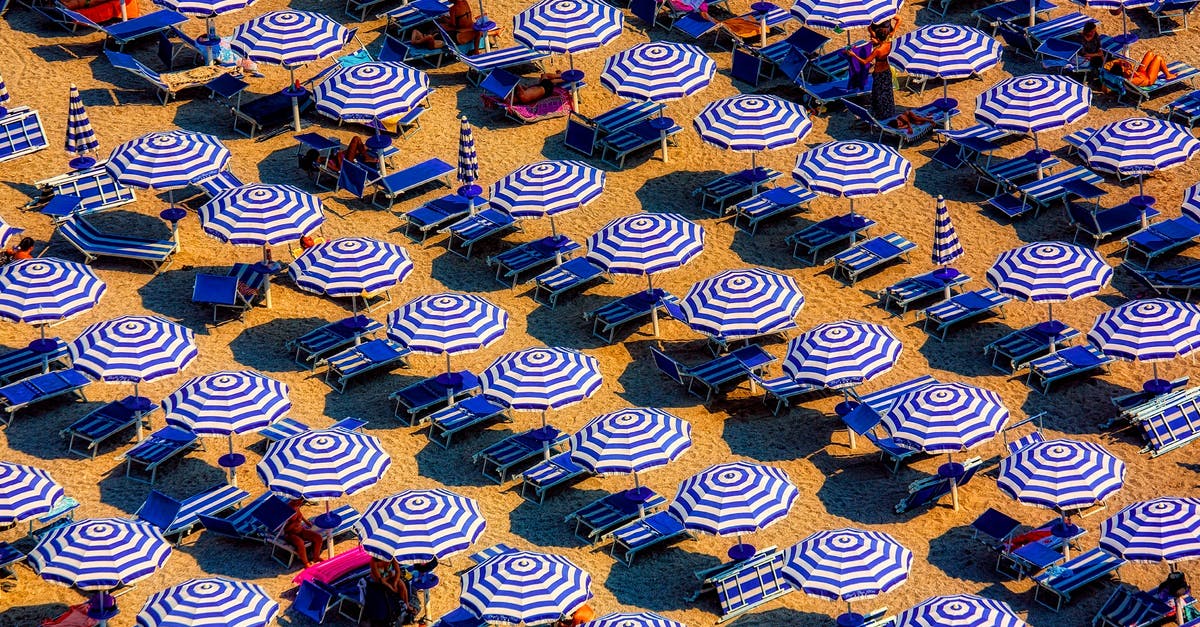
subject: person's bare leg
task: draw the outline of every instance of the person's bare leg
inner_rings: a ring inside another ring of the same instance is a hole
[[[308,554],[307,547],[303,538],[297,534],[290,534],[285,536],[285,539],[291,544],[300,560],[305,568],[311,566],[312,560],[309,559]]]
[[[310,559],[311,562],[317,562],[321,561],[321,557],[324,547],[324,537],[319,533],[310,529],[306,529],[301,533],[307,541],[311,544],[312,556]]]

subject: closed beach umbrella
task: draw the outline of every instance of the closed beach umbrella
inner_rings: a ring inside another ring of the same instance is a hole
[[[895,627],[1028,627],[1027,623],[1020,619],[1007,604],[1001,601],[968,594],[958,594],[932,597],[900,613],[895,620]]]
[[[590,599],[591,576],[565,557],[529,551],[514,551],[496,556],[465,572],[461,577],[461,604],[484,621],[536,625],[555,622],[564,616],[570,616]]]
[[[597,474],[632,474],[634,481],[634,489],[626,492],[630,499],[639,503],[639,513],[644,513],[640,506],[650,496],[650,491],[641,489],[638,483],[638,474],[665,466],[685,453],[692,446],[692,427],[690,423],[659,409],[647,408],[628,408],[619,411],[602,415],[593,419],[571,437],[571,457],[575,462]]]
[[[1200,499],[1181,497],[1160,497],[1127,506],[1101,523],[1099,545],[1103,548],[1128,560],[1151,562],[1168,562],[1175,571],[1177,562],[1200,558],[1200,539],[1195,531],[1200,527]]]
[[[800,383],[839,389],[852,388],[892,369],[902,352],[903,345],[890,329],[880,325],[854,320],[843,320],[819,325],[789,341],[783,365],[784,372]]]
[[[64,496],[64,491],[53,479],[47,471],[36,467],[0,461],[0,526],[9,526],[28,518],[46,513]]]
[[[943,80],[943,97],[948,97],[947,86],[949,80],[975,76],[999,64],[1001,60],[1002,48],[998,41],[979,30],[968,26],[949,24],[927,25],[901,35],[894,40],[889,57],[890,61],[907,74],[929,78],[938,78]]]
[[[1188,355],[1200,347],[1200,306],[1190,303],[1164,299],[1143,299],[1128,302],[1099,315],[1088,335],[1088,340],[1109,356],[1130,361],[1147,361],[1152,364],[1154,378],[1144,386],[1147,391],[1162,392],[1170,389],[1170,382],[1158,378],[1157,362]]]
[[[8,224],[0,216],[0,248],[6,248],[5,244],[8,239],[24,232],[23,228],[18,227]]]
[[[795,320],[804,304],[804,297],[793,277],[761,268],[738,269],[728,270],[694,284],[680,304],[686,323],[695,330],[721,343],[783,332],[796,326]]]
[[[69,91],[68,113],[66,129],[65,148],[66,152],[76,157],[69,163],[72,169],[85,169],[95,164],[94,155],[99,151],[99,142],[92,126],[78,89],[75,85],[71,83]]]
[[[600,196],[604,189],[606,173],[581,161],[572,160],[542,161],[523,166],[504,176],[490,187],[490,205],[505,211],[515,218],[538,218],[549,215],[552,233],[556,234],[554,216],[585,206]]]
[[[451,355],[471,352],[489,346],[505,334],[509,318],[508,312],[482,297],[470,294],[441,293],[417,297],[391,312],[387,317],[389,337],[405,345],[412,351],[433,354],[444,354],[446,359],[446,376],[451,375]]]
[[[107,286],[94,272],[91,268],[83,264],[49,257],[19,260],[0,267],[0,319],[39,326],[44,339],[46,326],[73,318],[94,308],[107,291]]]
[[[653,612],[623,613],[618,612],[609,614],[584,623],[579,627],[687,627],[682,623],[671,620]]]
[[[482,194],[482,190],[476,183],[478,176],[478,162],[476,146],[473,136],[473,130],[466,116],[460,116],[460,129],[458,159],[456,177],[461,185],[457,192],[461,196],[472,199]]]
[[[891,20],[896,14],[901,3],[899,0],[798,0],[791,8],[791,13],[808,27],[838,30],[862,27]],[[847,31],[847,46],[851,43]]]
[[[1100,128],[1080,146],[1079,151],[1091,168],[1124,176],[1136,175],[1139,183],[1139,196],[1144,197],[1144,177],[1147,173],[1169,169],[1184,164],[1200,150],[1200,143],[1186,127],[1174,122],[1145,117],[1136,117],[1109,123]],[[1143,227],[1147,221],[1143,212]]]
[[[476,500],[443,489],[413,489],[374,501],[364,512],[355,529],[364,550],[373,557],[383,560],[397,560],[402,563],[426,562],[435,558],[441,560],[465,551],[479,539],[487,525]]]
[[[168,190],[169,202],[173,203],[173,190],[188,186],[192,182],[218,173],[226,169],[231,157],[230,152],[215,135],[178,130],[174,131],[153,132],[120,144],[111,152],[105,167],[116,180],[124,185],[146,189]]]
[[[851,214],[854,214],[854,200],[858,197],[881,195],[905,187],[912,173],[912,164],[894,149],[874,142],[854,141],[831,141],[801,153],[797,159],[792,175],[797,182],[814,192],[849,199]]]
[[[136,620],[136,627],[266,627],[273,623],[279,611],[279,604],[269,596],[259,584],[219,577],[193,579],[160,591],[150,596]]]
[[[149,382],[179,373],[196,359],[198,353],[193,330],[159,316],[127,315],[90,325],[68,345],[74,368],[109,382],[133,382],[134,396],[121,401],[136,407],[148,409],[151,405],[150,400],[138,396],[138,387],[141,382]]]
[[[197,38],[197,42],[204,46],[205,50],[206,62],[211,66],[214,61],[213,53],[216,47],[220,45],[220,39],[216,32],[214,19],[218,16],[241,10],[254,4],[257,0],[153,0],[155,4],[188,16],[203,18],[206,24],[206,33]]]
[[[7,89],[6,84],[2,76],[0,76],[0,115],[3,115],[7,110],[7,104],[12,100]]]
[[[934,229],[934,243],[932,249],[931,259],[934,264],[945,267],[962,256],[964,251],[954,228],[948,208],[942,195],[938,195]]]
[[[847,603],[847,615],[854,615],[850,604],[852,600],[869,598],[891,591],[906,581],[913,562],[913,553],[888,534],[876,531],[843,528],[814,533],[786,550],[781,575],[806,594],[836,601],[841,599]],[[839,617],[839,624],[862,624],[861,615]]]
[[[560,409],[588,399],[598,390],[603,381],[598,362],[595,358],[575,350],[555,347],[535,347],[508,353],[498,358],[480,374],[482,392],[517,410],[541,412],[543,429],[546,429],[546,411],[553,409]]]
[[[977,95],[975,116],[981,122],[1002,130],[1031,134],[1036,148],[1040,147],[1038,134],[1042,131],[1057,129],[1077,121],[1087,113],[1091,105],[1092,90],[1076,80],[1063,76],[1032,74],[1005,79]]]
[[[400,246],[376,239],[361,237],[347,237],[324,242],[309,249],[287,268],[290,276],[303,290],[335,297],[350,297],[356,315],[357,297],[362,296],[365,302],[368,296],[391,288],[404,280],[412,272],[413,264],[407,252]]]
[[[1047,335],[1053,336],[1066,327],[1054,321],[1053,304],[1095,295],[1105,288],[1113,278],[1113,270],[1099,253],[1093,249],[1060,242],[1036,242],[1001,253],[987,272],[988,283],[999,292],[1008,296],[1031,302],[1045,302],[1048,307]]]
[[[693,121],[693,125],[703,141],[721,148],[741,152],[752,152],[752,169],[756,169],[756,158],[758,151],[773,150],[793,145],[806,137],[812,131],[812,124],[803,106],[772,95],[745,94],[717,100],[706,105]]]
[[[741,536],[763,529],[786,517],[800,494],[785,470],[775,467],[751,462],[733,462],[712,466],[683,481],[667,510],[688,529],[719,536],[735,536],[739,542],[729,549],[731,559],[746,559],[755,553],[754,547],[741,541]]]

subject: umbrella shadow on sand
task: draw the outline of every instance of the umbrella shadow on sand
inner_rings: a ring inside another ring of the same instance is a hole
[[[459,434],[447,450],[430,440],[414,456],[418,475],[435,482],[453,487],[483,487],[496,485],[482,475],[478,465],[465,463],[463,450],[473,451],[482,449],[512,432],[488,430],[483,434],[489,439],[485,440],[479,435],[468,433]],[[428,427],[410,432],[410,437],[427,439]]]
[[[299,318],[273,318],[266,322],[252,326],[248,326],[229,343],[230,350],[239,364],[256,370],[274,372],[305,369],[293,360],[294,352],[284,348],[285,344],[329,322],[323,319],[315,317],[303,317]],[[274,346],[278,349],[264,351],[262,346]]]
[[[815,494],[830,515],[843,518],[861,524],[888,524],[896,522],[896,516],[891,506],[907,494],[904,483],[896,481],[878,461],[878,452],[865,438],[860,438],[856,450],[851,450],[844,444],[832,444],[839,455],[835,456],[824,450],[807,457],[824,478],[821,486]],[[865,498],[879,506],[862,507]]]
[[[584,542],[573,535],[573,522],[562,522],[566,516],[583,506],[607,495],[607,493],[597,490],[583,490],[567,487],[547,496],[545,501],[541,504],[534,503],[525,499],[509,513],[510,528],[514,533],[536,546],[547,547],[578,548]],[[514,490],[519,491],[519,487],[514,486]]]
[[[676,170],[661,176],[647,179],[634,194],[642,207],[654,207],[659,212],[679,213],[691,218],[712,216],[705,211],[700,211],[698,199],[691,196],[680,196],[679,189],[698,189],[706,183],[727,173],[716,170],[695,171],[683,170]],[[636,167],[637,163],[632,163],[627,159],[626,169]],[[636,161],[639,157],[632,155],[632,159]]]

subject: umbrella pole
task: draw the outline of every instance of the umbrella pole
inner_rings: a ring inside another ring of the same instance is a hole
[[[856,216],[854,205],[854,197],[850,196],[849,198],[850,212],[850,216],[852,222]],[[850,238],[850,243],[852,247],[856,240],[856,232],[852,230]]]
[[[136,424],[137,438],[140,443],[143,439],[143,425],[142,416],[139,416]],[[140,398],[138,391],[139,380],[134,379],[134,385],[133,402],[136,404]]]
[[[759,16],[759,32],[760,48],[767,46],[767,35],[768,31],[767,26],[767,12],[761,12]]]
[[[658,338],[660,331],[658,313],[658,302],[654,302],[651,311],[651,317],[653,333],[654,338]],[[652,275],[649,273],[646,274],[648,288],[647,291],[653,298],[653,290]]]
[[[669,163],[668,148],[667,124],[663,121],[660,125],[660,140],[664,163]],[[659,119],[662,120],[664,119],[663,109],[660,109],[659,114]]]
[[[1146,211],[1146,205],[1143,204],[1141,208],[1141,220],[1142,228],[1144,229],[1148,227],[1148,217]],[[1139,187],[1139,197],[1144,197],[1144,174],[1140,172],[1138,177]]]
[[[356,319],[357,317],[357,306],[356,308],[357,300],[357,296],[353,294],[351,298],[352,304],[352,317]],[[354,345],[357,346],[361,344],[361,333],[356,333],[354,339]]]
[[[232,465],[229,468],[229,485],[236,488],[237,486],[237,467]],[[231,459],[234,454],[234,445],[233,434],[231,431],[228,435],[228,453]]]
[[[451,356],[449,351],[444,351],[446,366],[447,382],[451,383],[452,376],[451,363]],[[453,405],[455,394],[455,390],[453,385],[446,385],[447,399],[448,406]]]
[[[263,266],[266,271],[264,278],[263,290],[264,302],[267,309],[272,309],[271,290],[270,292],[271,276],[270,270],[271,258],[270,251],[268,245],[264,243],[263,248]]]
[[[1055,353],[1057,349],[1056,344],[1055,337],[1051,336],[1049,339],[1049,349],[1050,353]],[[1054,321],[1053,306],[1052,302],[1048,304],[1048,321],[1052,324]]]
[[[301,91],[294,77],[294,68],[289,68],[290,83],[288,88],[292,93],[291,100],[292,104],[293,122],[294,132],[301,132],[301,126],[299,102],[299,96]]]
[[[645,519],[645,513],[644,500],[638,499],[638,511],[639,519]],[[638,474],[633,471],[634,487],[635,495],[640,495],[640,484]]]
[[[119,2],[121,18],[121,21],[124,22],[128,20],[127,11],[126,0],[120,0]],[[134,1],[130,0],[128,1]]]
[[[214,49],[220,46],[220,40],[216,36],[216,32],[214,20],[214,16],[210,15],[205,17],[208,43],[204,47],[204,53],[206,65],[211,66],[215,64]]]
[[[327,529],[325,531],[328,556],[331,560],[334,556],[334,547],[333,534],[335,525],[332,525]],[[326,517],[330,517],[330,521],[332,522],[332,516],[330,510],[330,500],[326,499],[325,502]]]
[[[1037,6],[1037,0],[1030,0],[1030,10],[1028,22],[1028,26],[1030,27],[1034,26],[1036,22]]]

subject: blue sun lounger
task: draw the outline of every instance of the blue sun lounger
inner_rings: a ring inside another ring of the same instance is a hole
[[[1148,268],[1149,264],[1157,258],[1173,254],[1190,245],[1200,236],[1200,223],[1187,216],[1182,216],[1151,225],[1144,229],[1128,236],[1125,241],[1127,245],[1124,255],[1126,263],[1132,265],[1129,259],[1131,253],[1137,253],[1146,259],[1143,268]]]
[[[443,448],[449,448],[454,436],[468,430],[493,421],[510,421],[507,406],[483,394],[477,394],[459,401],[444,409],[432,413],[428,418],[429,428],[427,434],[430,440]]]
[[[17,577],[14,566],[24,561],[27,555],[7,542],[0,542],[0,576],[15,578]]]
[[[1157,457],[1182,447],[1200,437],[1200,406],[1195,388],[1164,396],[1129,414],[1129,420],[1137,426],[1147,445],[1139,451]]]
[[[774,378],[768,379],[756,374],[751,374],[749,378],[751,382],[751,388],[761,387],[764,393],[763,402],[768,406],[773,400],[775,404],[771,411],[777,416],[782,409],[789,406],[794,399],[820,392],[828,392],[828,388],[806,383],[800,383],[788,375],[783,375]]]
[[[1107,369],[1107,365],[1115,360],[1090,344],[1080,346],[1074,346],[1040,357],[1029,362],[1030,371],[1027,380],[1028,384],[1044,394],[1048,392],[1051,385],[1056,382],[1067,378]]]
[[[89,168],[34,182],[40,195],[28,203],[27,208],[38,208],[56,222],[61,221],[73,215],[83,215],[99,212],[136,201],[135,189],[119,184],[106,169],[106,159]],[[59,208],[50,207],[59,199]]]
[[[381,368],[397,366],[408,368],[406,356],[411,352],[408,348],[393,340],[385,338],[377,338],[351,347],[329,357],[323,359],[318,363],[327,365],[328,369],[324,379],[328,384],[342,394],[351,379]]]
[[[1091,624],[1095,627],[1148,627],[1173,623],[1174,605],[1167,603],[1150,592],[1141,591],[1131,586],[1121,584],[1116,588],[1093,618]],[[1194,601],[1188,594],[1185,601],[1188,606]]]
[[[1193,290],[1200,290],[1200,262],[1194,262],[1184,266],[1170,269],[1158,270],[1139,269],[1131,265],[1124,266],[1132,274],[1144,282],[1157,293],[1165,295],[1172,291],[1184,291],[1184,300],[1190,300]]]
[[[936,270],[913,277],[908,277],[878,292],[879,305],[886,310],[894,307],[899,310],[896,316],[903,318],[911,305],[925,299],[946,294],[946,288],[950,288],[951,295],[959,292],[960,287],[971,280],[971,276],[960,272],[948,281],[938,279]]]
[[[1110,575],[1127,562],[1123,559],[1100,548],[1094,548],[1071,559],[1034,577],[1035,587],[1034,600],[1055,611],[1059,611],[1064,603],[1070,602],[1072,594],[1086,586]],[[1042,598],[1044,592],[1054,598],[1054,605],[1050,604]]]
[[[1007,0],[1007,1],[987,6],[977,10],[972,13],[977,19],[977,27],[985,23],[993,28],[993,33],[997,26],[1011,24],[1015,26],[1021,20],[1027,20],[1031,9],[1031,3],[1026,0]],[[1042,18],[1057,7],[1046,0],[1036,0],[1036,4],[1032,5],[1036,17]]]
[[[952,493],[952,480],[935,475],[914,481],[908,486],[908,493],[894,507],[894,511],[898,514],[903,514],[927,506],[934,506],[944,497]],[[963,475],[956,480],[957,487],[961,488],[969,483],[982,466],[982,459],[978,457],[972,457],[961,462],[964,469]]]
[[[534,277],[534,288],[532,292],[532,297],[535,301],[542,302],[552,309],[556,307],[558,299],[563,295],[571,291],[580,289],[592,283],[601,282],[611,282],[605,270],[591,261],[586,257],[577,257],[569,260]],[[544,292],[544,300],[540,298]]]
[[[565,260],[582,247],[568,237],[561,236],[549,236],[511,248],[487,259],[487,265],[496,267],[496,278],[498,282],[515,288],[519,283],[523,283],[521,276],[559,262],[559,259]]]
[[[162,105],[166,105],[180,93],[185,90],[204,87],[214,82],[209,73],[198,78],[192,78],[192,70],[185,70],[160,73],[152,69],[126,53],[105,49],[104,53],[111,65],[116,68],[131,73],[153,86],[155,92],[155,96]],[[218,79],[229,75],[224,73]]]
[[[272,443],[312,430],[309,426],[291,418],[283,418],[261,429],[257,433],[263,436],[268,445]],[[358,431],[368,423],[368,421],[352,417],[346,417],[330,425],[329,429],[342,429],[348,431]]]
[[[243,320],[246,313],[265,297],[266,285],[269,275],[256,270],[257,264],[236,263],[224,274],[197,273],[194,278],[192,302],[213,308],[213,324],[218,323],[222,310],[233,310],[237,320]]]
[[[47,147],[48,139],[43,128],[39,113],[26,107],[13,107],[0,121],[0,163],[5,161],[36,152]]]
[[[623,170],[627,156],[644,148],[660,146],[664,131],[654,128],[652,119],[647,119],[627,126],[610,134],[599,142],[601,161]],[[665,130],[668,146],[675,146],[674,136],[683,131],[681,126],[675,124]]]
[[[977,290],[963,293],[924,309],[921,313],[923,320],[922,330],[943,342],[950,329],[958,325],[992,314],[1004,316],[1003,307],[1012,299],[988,287]]]
[[[845,279],[850,285],[854,285],[860,276],[880,268],[898,259],[906,259],[909,252],[918,246],[896,233],[889,234],[872,238],[859,243],[833,257],[834,264],[833,273],[835,278],[839,272],[844,275]]]
[[[808,60],[819,54],[830,38],[812,29],[802,26],[781,40],[756,49],[750,49],[765,61],[765,69],[768,77],[773,77],[777,69],[791,75],[788,65],[799,64],[802,71]]]
[[[1059,324],[1048,326],[1043,322],[1015,330],[1001,338],[986,345],[983,350],[984,354],[992,353],[992,367],[1007,374],[1012,374],[1024,368],[1032,360],[1064,347],[1080,335],[1079,331],[1067,325]]]
[[[246,185],[232,171],[226,170],[217,173],[195,181],[193,184],[200,189],[202,193],[210,199],[222,192]]]
[[[552,427],[546,427],[548,432],[538,429],[513,434],[475,453],[472,457],[473,463],[481,465],[481,472],[483,476],[499,484],[505,483],[513,474],[514,469],[528,462],[546,455],[555,455],[562,452],[561,448],[569,439],[568,435]]]
[[[702,581],[699,590],[687,600],[695,602],[705,592],[712,591],[716,593],[720,609],[718,624],[730,621],[795,590],[780,571],[786,559],[786,553],[774,547],[766,547],[747,560],[732,562],[694,573]]]
[[[730,383],[737,383],[748,379],[751,374],[763,372],[767,366],[777,359],[756,345],[750,345],[692,367],[686,366],[656,348],[651,347],[651,353],[657,368],[689,392],[709,402],[714,394]],[[705,394],[700,394],[696,386],[702,387]]]
[[[158,34],[168,30],[173,26],[188,21],[187,17],[174,11],[164,9],[105,26],[95,22],[83,14],[67,8],[59,2],[55,6],[70,23],[87,27],[104,34],[106,38],[105,45],[110,38],[121,51],[126,44],[141,38]]]
[[[583,467],[574,462],[569,451],[552,456],[549,460],[541,461],[521,474],[520,495],[525,499],[538,504],[542,504],[547,494],[553,489],[583,478],[592,474]]]
[[[1160,35],[1181,31],[1187,31],[1189,27],[1189,16],[1200,3],[1195,0],[1158,0],[1146,9],[1155,18],[1158,31]],[[1177,25],[1181,23],[1183,28],[1163,28],[1165,20],[1170,20]]]
[[[468,259],[471,257],[475,245],[488,240],[499,237],[507,233],[522,230],[513,217],[506,212],[483,204],[481,209],[474,214],[466,217],[439,231],[449,234],[446,244],[448,251]]]
[[[486,206],[486,200],[473,206],[470,200],[456,194],[451,194],[446,196],[430,201],[417,208],[403,214],[404,222],[404,233],[415,241],[424,242],[430,235],[450,223],[455,222],[470,215],[473,209],[480,209]],[[412,234],[415,228],[417,235]]]
[[[1093,246],[1097,245],[1104,239],[1119,232],[1140,227],[1143,223],[1152,221],[1160,215],[1159,210],[1127,202],[1110,208],[1098,209],[1076,202],[1067,203],[1069,220],[1076,230],[1072,242],[1076,242],[1081,234],[1087,234],[1093,241]]]
[[[439,182],[449,187],[449,176],[456,171],[455,167],[435,157],[390,173],[374,181],[375,188],[371,202],[376,206],[381,208],[390,209],[394,203],[396,198],[422,186]]]
[[[882,415],[888,411],[896,399],[939,382],[931,376],[925,375],[860,396],[856,394],[859,404],[841,418],[851,432],[865,437],[874,444],[880,452],[880,460],[888,462],[887,466],[891,474],[896,474],[901,464],[916,454],[917,451],[897,445],[892,438],[878,436],[875,431],[882,421]]]
[[[1079,165],[1078,167],[1059,172],[1019,185],[1015,194],[1002,194],[995,196],[987,201],[989,205],[997,209],[1011,219],[1015,219],[1033,211],[1035,217],[1041,210],[1060,200],[1065,202],[1071,198],[1087,194],[1094,199],[1106,192],[1095,186],[1103,182],[1103,177]]]
[[[869,94],[871,90],[872,79],[868,78],[862,87],[852,87],[848,78],[844,77],[824,82],[814,83],[799,79],[793,81],[802,92],[802,102],[811,107],[819,114],[825,113],[831,103],[842,102]],[[839,55],[845,58],[841,51],[836,51]],[[810,67],[815,65],[810,63]]]
[[[158,272],[168,265],[177,249],[177,244],[172,239],[158,240],[113,233],[102,232],[81,217],[75,217],[59,223],[56,230],[63,238],[85,258],[85,263],[90,263],[103,257],[108,257],[138,261],[145,263]]]
[[[627,102],[592,118],[575,111],[569,112],[566,130],[563,137],[564,146],[590,157],[594,154],[600,140],[626,127],[657,116],[663,109],[663,104],[650,102]]]
[[[197,520],[204,530],[220,536],[236,540],[253,540],[261,542],[263,538],[263,529],[252,515],[255,510],[267,502],[279,499],[274,493],[268,491],[259,495],[249,502],[222,516],[218,516],[201,513],[196,514]]]
[[[155,526],[169,539],[174,537],[176,542],[180,542],[200,525],[199,515],[220,516],[237,508],[241,501],[249,497],[249,493],[230,485],[222,483],[211,487],[180,501],[153,489],[133,516],[137,519],[148,522]]]
[[[4,410],[0,417],[0,421],[6,425],[10,424],[17,411],[37,403],[68,394],[76,396],[80,400],[87,401],[83,391],[85,387],[91,383],[92,379],[80,371],[72,368],[38,374],[0,387],[0,410]]]
[[[630,567],[638,553],[660,545],[664,545],[687,538],[694,539],[693,535],[685,528],[681,522],[668,512],[660,511],[640,519],[636,519],[605,535],[605,540],[611,540],[610,555]]]
[[[656,310],[661,316],[667,309],[668,305],[678,305],[679,298],[659,288],[655,288],[651,291],[642,291],[611,302],[583,315],[584,321],[592,321],[592,335],[602,339],[609,343],[613,342],[617,328],[624,324],[649,318]]]
[[[1036,177],[1038,170],[1039,163],[1022,157],[1016,157],[1008,159],[994,159],[989,158],[980,164],[977,159],[970,162],[977,175],[976,192],[985,195],[984,186],[990,184],[991,193],[998,195],[1002,191],[1020,184]],[[1044,174],[1051,172],[1061,162],[1056,158],[1052,157],[1040,163]]]
[[[1193,86],[1195,77],[1200,74],[1200,69],[1183,61],[1177,60],[1168,63],[1168,71],[1176,76],[1170,80],[1160,77],[1156,82],[1148,86],[1138,86],[1125,77],[1101,69],[1100,76],[1104,86],[1117,93],[1118,100],[1130,95],[1135,101],[1135,106],[1140,107],[1147,101],[1156,97],[1161,92],[1181,86]]]
[[[827,263],[828,259],[818,261],[818,256],[821,250],[832,246],[851,243],[860,235],[866,234],[876,222],[860,214],[845,214],[840,216],[831,217],[810,225],[786,238],[784,242],[792,244],[792,254],[794,258],[805,260],[814,265]]]
[[[799,211],[816,198],[816,194],[798,185],[773,188],[762,191],[751,197],[736,204],[732,209],[734,226],[748,231],[752,237],[756,235],[757,229],[762,222]],[[744,227],[738,224],[744,217],[745,221]]]
[[[666,498],[646,488],[649,492],[646,499],[631,500],[628,490],[606,495],[565,516],[564,522],[573,523],[573,532],[577,538],[589,545],[595,545],[609,532],[637,519],[641,512],[652,514],[667,503]]]
[[[444,374],[426,378],[406,386],[392,393],[388,398],[395,402],[394,415],[411,427],[421,422],[418,417],[424,411],[443,405],[451,404],[460,397],[478,390],[480,384],[479,379],[474,373],[464,370],[451,373],[455,375],[448,381]]]
[[[167,426],[151,434],[117,459],[126,462],[126,477],[154,485],[158,469],[176,456],[201,446],[196,434],[188,430],[172,426]],[[135,466],[148,476],[146,480],[134,476]]]
[[[783,174],[765,166],[723,175],[704,184],[693,191],[693,195],[701,195],[700,208],[716,215],[722,215],[725,211],[726,203],[733,198],[748,194],[752,195],[757,194],[760,188],[768,186]],[[709,206],[710,201],[715,207]]]
[[[331,352],[338,351],[360,339],[372,336],[383,328],[382,324],[365,316],[353,316],[322,325],[285,344],[285,348],[293,353],[293,358],[295,362],[311,370],[320,359]]]
[[[95,458],[99,447],[105,440],[132,427],[137,427],[140,441],[141,429],[150,427],[149,415],[159,408],[157,404],[152,404],[148,407],[139,407],[133,404],[133,396],[120,400],[107,403],[77,420],[60,432],[60,437],[68,437],[68,451],[81,456]],[[86,443],[86,447],[81,450],[74,448],[77,440]]]
[[[1178,120],[1190,129],[1194,127],[1200,119],[1200,91],[1193,90],[1181,96],[1164,106],[1161,112],[1168,120]],[[1193,1],[1193,5],[1198,4]]]
[[[296,557],[294,546],[283,537],[283,530],[287,521],[294,512],[286,501],[278,498],[268,500],[251,512],[251,516],[255,518],[263,530],[262,535],[266,544],[271,547],[271,556],[273,560],[290,569]],[[332,509],[331,513],[339,522],[336,528],[324,532],[323,536],[327,539],[331,537],[335,539],[352,532],[362,514],[349,504]]]
[[[53,369],[60,369],[70,367],[69,353],[67,344],[59,337],[46,338],[54,344],[49,352],[41,352],[35,351],[28,347],[17,349],[0,354],[0,384],[6,384],[22,376],[38,371]]]

